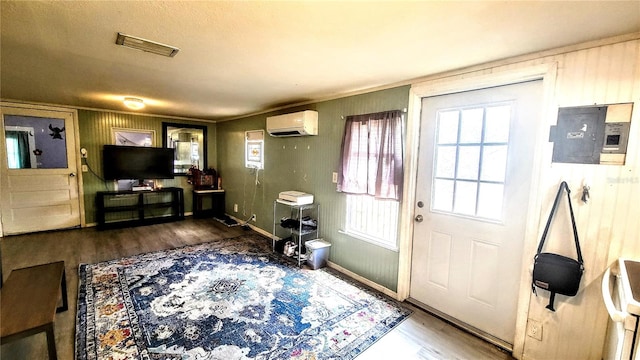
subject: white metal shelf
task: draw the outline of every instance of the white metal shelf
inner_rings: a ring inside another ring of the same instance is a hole
[[[320,205],[316,203],[313,204],[299,205],[290,204],[276,200],[273,206],[273,227],[272,250],[276,253],[276,242],[283,241],[288,237],[297,244],[297,254],[292,257],[295,262],[300,266],[306,261],[302,254],[305,242],[312,239],[319,238],[320,234],[319,227],[319,215]],[[298,228],[285,228],[281,226],[280,218],[282,214],[288,214],[288,219],[293,219],[298,221]],[[301,220],[308,215],[316,221],[316,229],[303,229],[303,224]],[[285,236],[278,236],[283,233]]]

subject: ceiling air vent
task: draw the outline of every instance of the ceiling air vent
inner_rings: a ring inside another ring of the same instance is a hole
[[[144,39],[120,33],[117,34],[116,44],[139,50],[169,57],[174,57],[178,53],[179,49],[175,47]]]

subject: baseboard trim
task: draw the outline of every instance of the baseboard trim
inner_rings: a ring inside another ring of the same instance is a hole
[[[234,216],[228,214],[224,214],[236,221],[237,221],[239,227],[240,226],[247,226],[254,231],[257,232],[262,235],[271,239],[273,238],[272,234],[260,228]]]
[[[345,268],[330,261],[327,261],[327,266],[331,268],[371,288],[399,301],[397,292],[391,290],[383,286],[361,276]]]
[[[256,226],[249,224],[245,224],[248,226],[254,231],[257,232],[262,235],[271,239],[273,238],[271,234],[271,233],[268,232]]]

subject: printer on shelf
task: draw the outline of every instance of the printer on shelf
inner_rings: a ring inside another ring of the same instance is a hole
[[[276,201],[284,204],[293,205],[303,205],[312,204],[314,200],[314,195],[306,193],[297,191],[285,191],[279,193],[279,197]]]

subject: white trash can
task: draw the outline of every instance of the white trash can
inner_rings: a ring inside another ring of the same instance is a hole
[[[306,249],[307,260],[307,264],[314,270],[324,267],[326,265],[329,255],[330,248],[331,244],[321,239],[316,239],[314,240],[310,240],[305,243]]]

